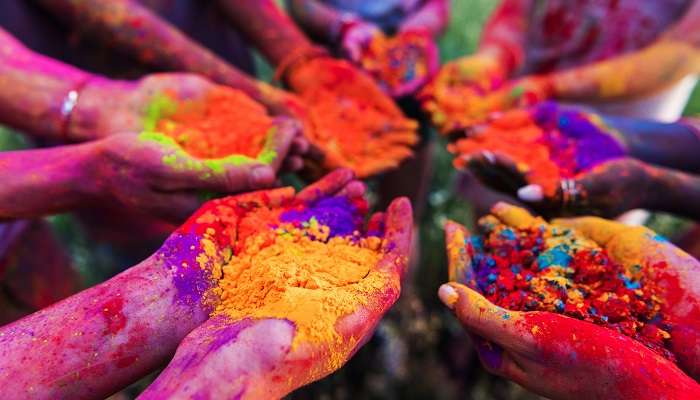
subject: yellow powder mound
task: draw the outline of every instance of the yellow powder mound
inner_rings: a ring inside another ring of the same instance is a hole
[[[268,232],[247,238],[242,250],[222,267],[222,275],[215,292],[221,300],[213,314],[226,314],[234,319],[253,318],[285,318],[295,323],[297,330],[293,346],[301,342],[330,343],[339,357],[331,357],[331,363],[342,363],[343,357],[339,355],[355,344],[344,343],[334,327],[340,317],[351,313],[368,302],[368,295],[376,292],[387,284],[387,276],[373,269],[382,255],[378,250],[382,242],[378,238],[364,239],[355,244],[348,238],[332,238],[326,242],[312,240],[296,229],[296,232],[273,233]]]

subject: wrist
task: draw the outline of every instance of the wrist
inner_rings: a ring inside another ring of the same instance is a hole
[[[78,150],[72,158],[75,162],[72,166],[74,173],[77,178],[75,184],[77,191],[81,193],[81,197],[93,200],[93,201],[104,197],[106,181],[102,173],[105,162],[105,152],[107,139],[103,139],[77,145]]]

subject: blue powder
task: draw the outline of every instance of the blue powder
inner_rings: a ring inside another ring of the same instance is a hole
[[[541,254],[537,258],[537,264],[540,270],[547,268],[552,265],[563,266],[568,266],[572,259],[572,258],[561,246],[557,246]]]

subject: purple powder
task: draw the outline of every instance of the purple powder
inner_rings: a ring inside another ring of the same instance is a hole
[[[345,197],[329,197],[320,200],[304,209],[300,210],[290,210],[282,214],[279,219],[283,222],[292,223],[304,223],[314,218],[321,224],[329,227],[331,237],[336,236],[347,236],[360,229],[363,223],[363,217],[359,212],[356,206],[349,200]]]
[[[212,282],[209,270],[201,268],[196,258],[203,250],[200,243],[201,237],[193,232],[184,233],[176,232],[168,238],[158,252],[159,257],[163,262],[165,268],[172,271],[173,275],[173,281],[178,293],[176,300],[184,304],[188,304],[201,303],[203,295],[212,287]]]

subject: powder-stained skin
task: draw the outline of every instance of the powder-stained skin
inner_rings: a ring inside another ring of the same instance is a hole
[[[624,156],[626,152],[621,144],[607,133],[614,130],[608,127],[595,115],[572,110],[556,113],[557,106],[553,103],[547,103],[531,110],[512,110],[492,119],[476,134],[458,141],[447,148],[456,155],[454,162],[455,168],[463,168],[467,166],[472,156],[487,151],[507,157],[517,165],[519,171],[523,172],[528,182],[541,185],[547,195],[553,195],[558,188],[560,180],[564,178],[571,178],[606,161]]]

